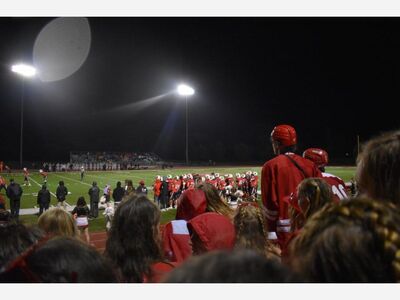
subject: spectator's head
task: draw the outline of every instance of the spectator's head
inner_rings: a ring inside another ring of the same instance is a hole
[[[234,227],[230,219],[225,216],[212,212],[200,214],[189,221],[188,221],[187,225],[190,235],[192,246],[193,254],[198,255],[215,250],[231,249],[234,247],[235,237],[235,232]]]
[[[46,234],[54,236],[62,236],[77,237],[78,232],[72,215],[63,209],[59,208],[52,208],[47,210],[39,217],[38,221],[38,225]]]
[[[292,231],[302,228],[307,219],[308,219],[315,213],[321,209],[325,204],[332,202],[333,197],[331,187],[324,179],[320,178],[306,178],[299,184],[297,189],[297,193],[290,201],[290,217],[291,221]]]
[[[283,124],[275,126],[270,135],[273,150],[276,155],[287,152],[295,152],[296,148],[297,140],[297,135],[295,130],[292,126]]]
[[[78,198],[76,206],[81,207],[85,207],[87,204],[84,197],[82,196]]]
[[[206,196],[203,190],[197,189],[189,189],[184,192],[178,200],[178,203],[176,215],[176,219],[178,220],[182,219],[187,221],[200,214],[206,212],[207,204]]]
[[[12,220],[9,212],[5,211],[0,211],[0,270],[6,267],[9,262],[14,259],[37,241],[44,234],[37,228],[29,228],[22,224],[16,222]]]
[[[393,132],[387,132],[368,141],[365,145],[357,160],[357,167],[356,176],[357,186],[360,193],[375,199],[381,199],[395,203],[396,205],[400,205],[400,131],[395,131]]]
[[[295,282],[292,273],[283,265],[273,260],[270,260],[255,252],[250,250],[236,250],[234,251],[217,251],[200,256],[192,257],[182,265],[171,272],[167,277],[165,282],[170,283],[282,283]]]
[[[265,222],[266,217],[262,209],[258,206],[257,202],[243,202],[238,205],[233,221],[236,233],[235,248],[242,249],[252,249],[265,256],[270,256],[273,251],[273,247],[268,240],[268,231]]]
[[[127,196],[118,206],[115,213],[106,246],[105,253],[119,273],[120,280],[127,282],[142,282],[144,275],[149,276],[151,272],[150,266],[153,263],[161,260],[161,254],[159,224],[161,215],[160,211],[147,197],[142,195],[138,196]]]
[[[334,283],[369,282],[373,283],[400,282],[400,216],[394,205],[389,203],[376,201],[366,198],[356,198],[351,200],[344,200],[339,204],[329,204],[318,212],[311,216],[298,236],[290,243],[289,252],[289,263],[293,270],[297,272],[306,280],[312,282],[330,282]]]
[[[40,242],[15,260],[7,271],[0,275],[0,280],[4,282],[9,282],[30,283],[34,282],[43,283],[104,283],[115,282],[115,278],[111,267],[97,250],[76,239],[68,238],[55,238],[48,241],[44,241]]]
[[[233,216],[233,211],[229,206],[221,197],[216,187],[213,185],[209,183],[202,183],[197,186],[197,189],[204,191],[206,197],[207,203],[207,211],[211,212],[215,212],[226,216],[230,218],[234,217]]]

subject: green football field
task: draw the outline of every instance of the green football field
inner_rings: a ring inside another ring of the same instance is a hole
[[[114,190],[117,181],[121,181],[123,186],[126,178],[132,180],[135,187],[137,186],[140,180],[144,180],[147,187],[151,187],[157,175],[165,176],[170,175],[175,176],[188,173],[209,174],[213,172],[218,173],[221,175],[230,174],[243,173],[249,170],[258,172],[259,176],[261,175],[261,166],[251,167],[230,167],[220,168],[216,167],[200,168],[179,168],[160,170],[140,170],[118,171],[87,171],[82,182],[80,179],[80,172],[49,172],[47,186],[51,193],[51,205],[55,206],[57,202],[55,194],[59,181],[63,180],[69,192],[66,202],[72,206],[76,204],[78,197],[84,196],[88,203],[89,201],[88,191],[93,181],[96,181],[101,190],[109,183]],[[43,184],[43,180],[41,176],[38,172],[30,172],[30,180],[31,186],[23,186],[23,180],[24,178],[22,173],[2,174],[9,183],[9,178],[14,178],[15,181],[20,184],[23,190],[23,195],[21,201],[21,208],[33,208],[36,204],[37,194]],[[340,177],[346,182],[350,181],[351,177],[353,177],[355,172],[355,167],[330,167],[325,171]],[[92,221],[94,230],[100,230],[104,228],[104,219],[100,212],[100,218]],[[175,215],[175,211],[171,210],[162,213],[161,223],[165,223],[171,220]],[[33,224],[38,217],[33,216],[21,216],[23,220]],[[149,189],[148,199],[153,199],[153,191]],[[4,189],[1,193],[5,194]]]

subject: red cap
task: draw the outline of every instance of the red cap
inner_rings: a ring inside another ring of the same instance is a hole
[[[283,146],[291,146],[297,144],[297,137],[295,129],[292,126],[283,124],[284,125],[279,125],[275,126],[271,133],[271,137],[274,141],[278,141]]]

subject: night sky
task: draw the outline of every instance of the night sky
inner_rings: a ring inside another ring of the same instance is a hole
[[[70,150],[153,151],[165,159],[185,161],[185,106],[182,98],[172,92],[181,81],[190,84],[197,92],[189,100],[189,160],[227,162],[262,162],[272,157],[272,151],[268,137],[274,125],[284,123],[293,125],[297,129],[299,153],[309,147],[321,147],[329,152],[332,163],[348,162],[354,163],[357,149],[356,135],[363,141],[380,132],[399,128],[400,119],[395,105],[400,97],[400,18],[261,18],[249,17],[226,18],[171,18],[108,17],[104,18],[89,18],[92,42],[88,58],[79,70],[68,78],[54,82],[42,82],[38,79],[27,80],[25,88],[24,125],[24,161],[68,161]],[[17,61],[32,62],[33,45],[40,30],[53,18],[20,18],[2,17],[0,21],[0,113],[1,138],[0,161],[19,161],[19,151],[21,79],[10,71],[10,65]],[[140,101],[166,94],[147,105],[134,105]]]

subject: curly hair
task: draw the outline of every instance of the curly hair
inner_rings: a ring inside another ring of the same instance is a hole
[[[268,234],[265,222],[265,215],[262,209],[254,202],[243,202],[238,205],[233,221],[235,227],[236,235],[235,248],[240,249],[251,249],[267,257],[271,257],[272,254],[278,254],[273,246],[268,239]]]
[[[159,229],[159,225],[161,213],[159,209],[145,196],[132,195],[124,198],[122,202],[119,204],[114,216],[106,245],[105,254],[107,258],[111,261],[117,271],[122,282],[143,282],[143,275],[151,276],[151,265],[156,262],[162,260],[162,253],[160,245]]]
[[[310,218],[299,235],[290,243],[288,264],[305,279],[312,282],[400,282],[400,215],[393,204],[366,198],[359,197],[351,200],[345,200],[338,204],[329,204]]]

